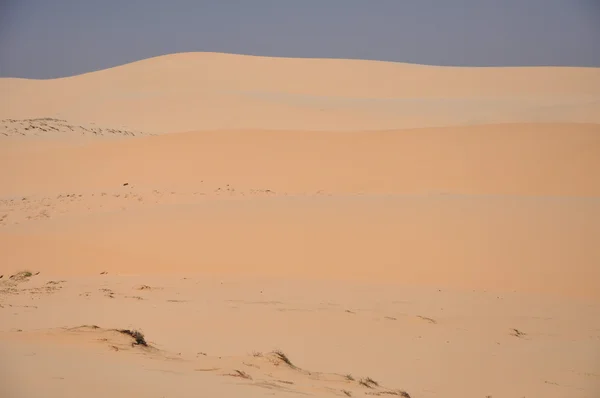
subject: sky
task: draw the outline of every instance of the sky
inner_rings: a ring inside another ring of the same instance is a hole
[[[600,0],[210,0],[0,0],[0,77],[51,78],[69,76],[111,67],[164,54],[193,51],[205,51],[288,57],[369,59],[439,65],[468,66],[600,66]]]

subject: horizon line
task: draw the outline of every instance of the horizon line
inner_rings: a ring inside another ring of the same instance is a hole
[[[0,80],[19,80],[44,81],[66,79],[118,68],[137,63],[171,56],[199,54],[224,56],[264,58],[292,60],[323,61],[342,61],[359,62],[380,63],[400,65],[424,67],[448,69],[532,69],[541,68],[564,69],[583,69],[600,70],[600,66],[552,65],[442,65],[400,61],[396,61],[362,58],[322,57],[304,57],[300,56],[296,57],[266,55],[242,53],[236,53],[213,51],[183,51],[179,52],[166,53],[139,59],[103,68],[88,71],[76,74],[56,77],[42,78],[33,78],[9,76],[0,76]]]

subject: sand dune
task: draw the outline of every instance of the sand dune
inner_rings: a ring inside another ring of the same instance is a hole
[[[0,141],[0,365],[0,396],[20,397],[185,397],[195,394],[230,397],[296,396],[511,397],[597,397],[600,390],[600,325],[597,317],[600,295],[600,70],[591,68],[452,68],[365,61],[290,59],[200,53],[158,57],[102,71],[56,80],[0,79]],[[150,347],[141,346],[119,330],[142,329]],[[278,349],[290,356],[293,367],[271,352]]]
[[[23,119],[45,117],[64,119],[74,123],[94,123],[107,128],[132,130],[156,133],[222,129],[367,130],[505,123],[553,122],[568,123],[600,123],[600,70],[593,68],[450,68],[367,61],[270,58],[208,53],[185,53],[154,58],[102,71],[61,79],[38,81],[18,79],[0,79],[0,91],[9,94],[0,98],[0,119]]]

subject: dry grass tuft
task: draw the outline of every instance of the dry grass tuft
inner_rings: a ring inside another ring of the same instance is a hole
[[[228,374],[229,376],[252,380],[252,377],[247,373],[243,371],[235,369],[233,374]]]
[[[370,388],[378,387],[379,385],[379,383],[371,378],[369,377],[365,378],[362,378],[359,380],[359,384],[365,387]]]
[[[411,398],[411,397],[406,391],[402,390],[391,390],[389,391],[385,391],[380,393],[380,395],[388,395],[399,396],[405,398]]]
[[[520,338],[526,336],[526,333],[523,332],[513,327],[511,335],[516,336],[514,337]]]
[[[140,345],[146,347],[148,347],[148,343],[147,343],[143,334],[141,331],[135,330],[122,329],[117,331],[121,333],[132,337],[135,341],[136,342],[131,344],[133,345]]]
[[[417,317],[428,322],[433,324],[437,324],[437,321],[431,318],[423,316],[417,315]]]
[[[33,273],[27,270],[16,273],[8,278],[14,282],[20,282],[24,281],[33,276]]]
[[[280,350],[276,350],[271,353],[278,359],[278,360],[282,362],[295,369],[296,369],[296,366],[295,366],[284,352]]]

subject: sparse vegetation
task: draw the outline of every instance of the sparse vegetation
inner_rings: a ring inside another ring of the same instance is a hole
[[[229,376],[237,377],[251,380],[252,378],[249,374],[243,371],[235,369],[233,374],[229,374]]]
[[[372,385],[379,386],[379,383],[371,378],[369,377],[365,378],[366,382]]]
[[[400,396],[404,398],[411,398],[411,397],[406,391],[402,390],[391,390],[387,391],[384,391],[378,394],[381,395],[387,395]]]
[[[387,390],[385,391],[377,391],[365,392],[365,395],[378,396],[390,395],[391,396],[400,396],[404,398],[411,398],[409,394],[405,391],[401,390]]]
[[[359,380],[359,384],[365,386],[363,387],[371,388],[378,387],[379,385],[379,383],[371,378],[369,377],[365,378],[362,378]]]
[[[10,279],[15,280],[21,280],[32,277],[33,275],[31,271],[26,270],[10,276]]]
[[[40,273],[33,274],[31,271],[25,270],[12,275],[8,278],[7,283],[15,285],[15,284],[19,284],[19,283],[28,281],[32,276],[39,274]]]
[[[515,328],[513,328],[512,331],[511,335],[512,335],[519,338],[524,337],[526,334],[523,332]]]
[[[431,323],[433,324],[437,324],[437,321],[431,318],[423,316],[417,315],[417,317],[421,319]]]
[[[84,136],[88,135],[101,136],[116,135],[121,136],[154,135],[153,134],[102,127],[103,128],[92,127],[93,123],[87,126],[76,125],[69,123],[65,120],[52,118],[36,118],[34,119],[23,119],[19,120],[11,119],[0,120],[0,133],[6,136],[13,136],[18,135],[22,136],[31,135],[38,136],[54,132],[63,133],[77,133]]]
[[[293,368],[296,368],[286,354],[280,350],[276,350],[271,353],[277,358],[277,359],[284,363]]]
[[[148,343],[146,342],[145,337],[141,331],[136,330],[120,329],[119,332],[123,334],[129,335],[131,337],[135,340],[135,343],[132,343],[132,345],[142,345],[140,346],[148,347]]]
[[[257,360],[251,360],[246,356],[246,362],[240,361],[236,367],[232,366],[224,373],[222,367],[217,367],[194,369],[196,371],[219,371],[220,376],[226,376],[249,380],[254,380],[254,377],[274,388],[286,389],[283,384],[292,385],[297,384],[300,389],[305,383],[298,381],[285,380],[277,378],[273,368],[285,364],[300,377],[305,376],[311,382],[327,383],[324,387],[338,395],[351,397],[355,394],[359,394],[359,385],[365,387],[360,394],[374,396],[396,396],[404,398],[412,398],[406,391],[398,389],[390,389],[380,385],[379,382],[370,377],[356,378],[351,373],[312,373],[296,367],[285,352],[279,349],[266,353],[254,351],[250,354],[255,358],[264,358]],[[91,329],[97,329],[102,333],[95,335],[97,339],[106,343],[106,348],[115,351],[127,350],[128,345],[150,347],[143,352],[149,353],[157,351],[154,347],[148,344],[142,331],[134,329],[104,329],[94,325],[85,325],[69,329],[80,332],[92,333]],[[198,352],[195,357],[206,356],[206,353]],[[288,368],[284,366],[280,371],[289,372]],[[244,370],[256,373],[252,375]]]

